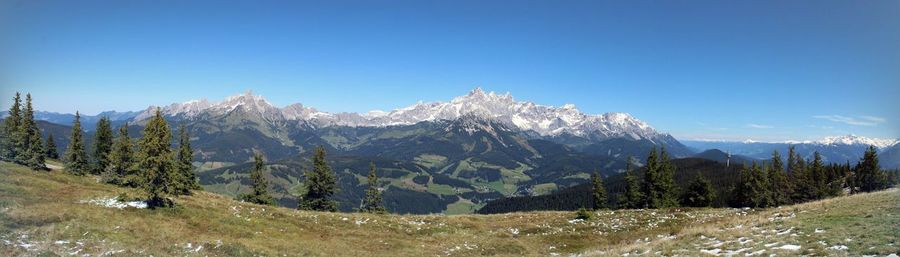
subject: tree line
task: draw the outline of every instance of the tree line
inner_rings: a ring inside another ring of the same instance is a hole
[[[878,163],[877,149],[873,146],[869,147],[857,163],[851,167],[850,163],[826,165],[818,152],[814,152],[812,160],[805,160],[790,146],[788,150],[788,160],[785,164],[779,152],[774,150],[770,161],[743,165],[739,172],[736,184],[719,190],[729,190],[734,197],[727,202],[732,206],[764,208],[813,201],[846,194],[875,191],[885,189],[898,182],[897,173],[882,170]],[[717,194],[713,184],[700,173],[681,190],[674,182],[674,174],[675,168],[664,148],[659,152],[654,148],[649,153],[643,178],[638,178],[632,170],[631,160],[628,161],[624,177],[624,192],[618,195],[619,208],[664,208],[684,206],[691,207],[707,207],[711,206]],[[590,208],[595,209],[608,208],[607,192],[599,175],[593,173],[590,184]]]
[[[190,135],[183,124],[177,128],[177,145],[172,145],[173,133],[158,107],[143,129],[140,138],[133,140],[128,134],[128,123],[118,127],[118,134],[114,135],[109,117],[101,117],[97,123],[90,155],[87,150],[79,112],[75,114],[68,145],[62,157],[65,172],[75,175],[98,175],[104,183],[141,189],[145,193],[148,206],[154,208],[174,206],[171,196],[190,195],[193,190],[202,190],[193,165],[193,150],[190,143]],[[41,132],[35,121],[31,95],[26,93],[25,103],[22,107],[21,95],[17,91],[9,112],[0,129],[0,159],[29,167],[34,170],[47,171],[46,158],[59,159],[52,134],[47,136],[46,143],[42,141]],[[307,172],[303,190],[299,194],[299,208],[304,210],[337,211],[337,202],[331,199],[337,190],[336,176],[325,159],[326,153],[323,145],[314,149],[313,168]],[[254,155],[254,165],[250,175],[252,192],[238,196],[238,200],[267,205],[275,205],[275,201],[268,191],[268,183],[264,174],[265,166],[262,154],[258,152]],[[387,212],[383,206],[375,165],[371,163],[368,179],[369,187],[366,191],[366,197],[358,210],[362,212],[381,213]]]

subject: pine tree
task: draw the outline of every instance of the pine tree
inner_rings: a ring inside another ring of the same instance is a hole
[[[814,157],[813,161],[811,165],[807,170],[807,179],[812,182],[811,185],[811,188],[806,189],[811,193],[812,200],[816,200],[825,198],[827,190],[827,184],[824,163],[818,151],[814,152]]]
[[[656,204],[658,202],[656,188],[658,176],[659,168],[657,152],[655,147],[653,147],[648,155],[646,163],[646,170],[644,176],[644,180],[642,184],[642,190],[641,190],[643,197],[641,206],[644,208],[658,208]]]
[[[109,155],[109,164],[108,164],[105,172],[106,182],[119,185],[137,187],[139,179],[135,177],[139,174],[136,174],[134,152],[134,145],[131,139],[128,135],[128,124],[126,123],[119,128],[119,133],[112,146],[112,150]]]
[[[175,166],[174,157],[170,147],[172,134],[168,125],[163,117],[158,107],[155,114],[148,122],[142,133],[142,137],[138,142],[137,164],[138,168],[142,174],[140,184],[148,196],[147,203],[151,208],[172,206],[172,201],[166,197],[177,193],[178,174]]]
[[[656,192],[658,201],[656,204],[656,208],[662,208],[677,207],[679,204],[679,197],[676,185],[675,186],[674,175],[676,168],[671,162],[665,148],[662,148],[660,153],[659,170],[657,173],[658,179],[656,179]]]
[[[105,171],[110,161],[109,159],[109,155],[112,148],[113,134],[110,121],[108,117],[101,117],[97,123],[93,142],[92,167],[92,172],[95,174],[99,174]]]
[[[624,208],[628,208],[632,209],[637,208],[642,208],[643,196],[641,192],[641,187],[640,182],[637,177],[633,174],[631,158],[629,160],[626,164],[626,171],[624,179],[625,183],[625,192],[623,193],[624,199]]]
[[[879,165],[877,150],[874,146],[870,146],[865,152],[864,155],[854,169],[853,179],[856,187],[855,192],[870,192],[886,188],[888,185],[886,177]]]
[[[194,171],[192,155],[193,153],[190,143],[190,137],[183,123],[179,128],[179,148],[177,156],[177,168],[180,175],[180,181],[178,189],[179,194],[189,195],[191,190],[199,190],[201,187]]]
[[[79,175],[84,175],[88,173],[89,167],[87,155],[85,151],[82,131],[80,123],[80,115],[77,111],[72,127],[72,130],[69,143],[64,158],[66,171],[72,174]]]
[[[2,159],[9,161],[15,161],[19,152],[24,150],[23,145],[20,141],[21,141],[17,134],[19,130],[19,126],[21,121],[21,100],[20,93],[16,92],[13,103],[4,122],[3,134],[6,139],[1,143],[4,150]]]
[[[591,198],[593,201],[593,209],[596,210],[603,209],[607,208],[607,193],[603,184],[602,179],[600,175],[596,173],[592,173],[591,176],[592,187],[591,194],[592,192]]]
[[[44,150],[45,157],[53,159],[57,159],[60,157],[59,156],[56,144],[52,134],[49,134],[45,145],[45,152]]]
[[[376,167],[373,161],[369,164],[370,171],[368,177],[368,186],[361,210],[362,212],[375,213],[386,213],[386,209],[382,204],[382,196],[378,184],[378,180],[376,172]]]
[[[252,192],[241,196],[240,199],[244,201],[264,205],[276,205],[274,198],[268,193],[268,183],[264,176],[264,160],[262,154],[257,152],[254,156],[254,168],[251,172]]]
[[[26,102],[24,111],[22,113],[22,120],[19,125],[19,132],[17,136],[21,138],[22,145],[24,146],[23,151],[19,152],[17,160],[18,162],[31,168],[34,170],[48,170],[45,163],[43,142],[41,138],[40,131],[34,119],[34,112],[32,106],[32,99],[30,94],[26,94]]]
[[[791,204],[791,196],[793,193],[793,186],[788,178],[787,174],[784,171],[784,164],[778,151],[777,150],[772,153],[772,163],[768,170],[769,187],[771,190],[772,203],[776,206]]]
[[[739,184],[737,189],[738,193],[736,197],[739,205],[743,207],[747,207],[762,208],[771,206],[771,202],[767,187],[768,186],[765,179],[765,173],[760,166],[754,161],[751,167],[744,166],[741,171]]]
[[[696,207],[707,207],[711,206],[715,198],[715,192],[710,181],[705,178],[702,173],[698,173],[694,180],[689,184],[682,198],[682,202],[685,206]]]
[[[298,208],[306,210],[325,211],[337,212],[337,203],[330,199],[337,189],[335,174],[328,165],[325,158],[326,154],[324,146],[319,146],[314,150],[313,163],[313,169],[306,174],[306,191],[299,203]]]

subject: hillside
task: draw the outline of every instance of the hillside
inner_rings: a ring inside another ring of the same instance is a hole
[[[1,256],[54,256],[58,255],[123,256],[254,256],[258,255],[343,256],[389,255],[394,256],[453,256],[492,255],[503,256],[575,254],[598,256],[656,252],[667,255],[701,255],[706,252],[716,255],[732,253],[795,255],[804,254],[848,256],[898,253],[900,221],[900,193],[897,189],[772,209],[689,209],[600,211],[589,221],[574,220],[571,212],[536,212],[495,215],[382,215],[311,212],[241,203],[219,195],[203,192],[176,199],[177,208],[162,210],[130,208],[111,208],[120,203],[108,199],[137,196],[136,191],[96,183],[96,177],[74,177],[55,170],[51,172],[36,172],[8,163],[0,163],[0,250]]]

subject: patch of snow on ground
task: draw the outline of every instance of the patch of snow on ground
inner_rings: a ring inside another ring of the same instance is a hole
[[[709,254],[713,255],[718,256],[719,254],[722,250],[717,248],[708,250],[705,249],[701,250],[701,253]]]
[[[798,245],[786,244],[779,247],[772,248],[772,249],[789,250],[795,251],[800,249],[802,247]]]
[[[847,250],[848,248],[847,246],[843,245],[835,245],[830,247],[827,249],[834,250]]]
[[[143,201],[136,201],[122,202],[115,198],[111,197],[109,198],[100,198],[88,200],[84,200],[79,202],[80,203],[92,204],[104,207],[109,208],[123,209],[128,207],[133,208],[143,209],[148,207],[147,203]]]

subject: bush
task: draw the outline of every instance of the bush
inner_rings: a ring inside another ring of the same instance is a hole
[[[576,219],[586,220],[590,220],[592,217],[592,212],[585,208],[579,208],[576,212]]]

